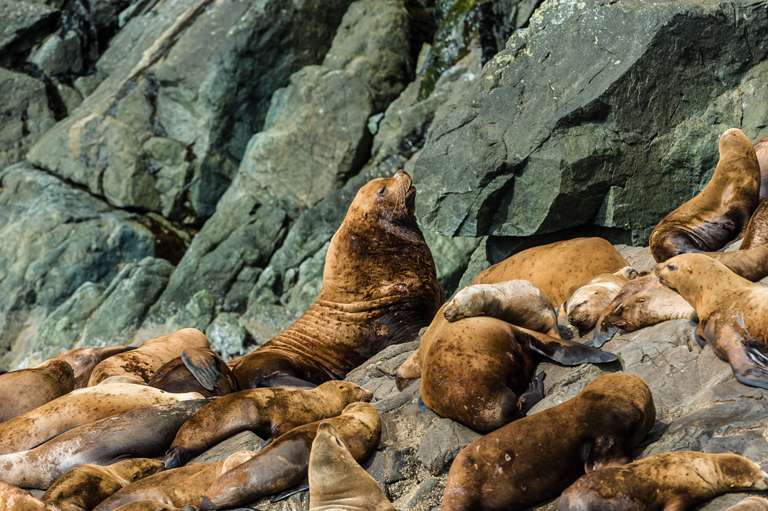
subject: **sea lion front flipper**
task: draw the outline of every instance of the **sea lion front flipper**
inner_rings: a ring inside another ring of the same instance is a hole
[[[275,503],[285,499],[295,494],[306,491],[309,491],[309,482],[307,477],[297,486],[293,488],[287,490],[273,497],[270,501],[271,503]]]
[[[186,348],[181,355],[181,360],[187,368],[195,377],[200,384],[207,390],[212,391],[217,387],[216,381],[220,373],[216,367],[217,357],[211,350],[204,348]]]
[[[422,369],[420,365],[420,351],[418,347],[400,366],[397,371],[396,378],[396,386],[401,392],[411,385],[415,381],[421,377],[422,373]]]
[[[731,348],[728,352],[728,361],[732,367],[735,379],[746,385],[768,389],[768,357],[756,348],[748,345],[739,344]]]
[[[599,323],[594,329],[593,339],[584,343],[585,345],[594,347],[595,348],[599,348],[607,342],[619,331],[619,327],[612,325],[606,326]]]
[[[694,337],[702,349],[707,345],[707,342],[703,328],[703,323],[699,322],[694,331]]]
[[[533,351],[564,365],[570,366],[588,363],[604,363],[617,361],[616,355],[580,343],[553,337],[519,327],[513,327],[519,332],[518,339],[521,344]]]

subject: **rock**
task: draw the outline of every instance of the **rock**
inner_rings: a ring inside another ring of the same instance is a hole
[[[84,64],[83,57],[81,53],[81,42],[79,36],[73,29],[62,36],[57,33],[52,35],[43,42],[37,49],[33,50],[28,59],[32,63],[49,76],[60,75],[66,73],[78,73],[83,70]]]
[[[481,241],[481,238],[457,237],[453,238],[441,235],[424,229],[423,233],[435,261],[438,280],[443,287],[448,298],[458,289],[459,281],[466,270],[472,255]]]
[[[210,324],[214,316],[216,309],[215,298],[210,292],[203,290],[194,294],[184,308],[180,310],[168,319],[163,329],[163,334],[169,334],[184,328],[195,328],[201,331],[205,331],[206,327]]]
[[[98,73],[79,77],[74,81],[74,87],[79,91],[83,98],[87,97],[99,86],[103,79]]]
[[[0,5],[0,19],[4,20],[0,28],[0,66],[7,66],[11,64],[22,56],[47,35],[53,31],[60,16],[57,5],[47,5],[47,2],[15,0],[1,0]]]
[[[450,419],[439,419],[432,424],[425,434],[418,451],[418,458],[432,475],[437,475],[449,469],[453,460],[462,449],[482,436],[474,431]]]
[[[231,314],[226,312],[218,314],[206,328],[205,333],[211,345],[211,349],[217,353],[226,361],[245,354],[245,343],[247,331],[243,325],[241,325],[237,318]]]

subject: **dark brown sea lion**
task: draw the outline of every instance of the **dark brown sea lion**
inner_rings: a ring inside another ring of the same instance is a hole
[[[601,238],[578,238],[524,250],[483,271],[474,279],[473,284],[491,284],[504,281],[519,279],[528,280],[547,295],[555,308],[564,302],[569,296],[572,286],[586,282],[600,274],[613,273],[629,265],[617,250],[607,241]]]
[[[249,430],[264,439],[276,438],[296,427],[339,415],[350,403],[360,401],[370,402],[372,393],[350,382],[329,381],[314,389],[263,388],[244,390],[212,401],[182,426],[163,460],[169,469],[177,467],[221,441],[242,431]]]
[[[0,510],[5,511],[61,511],[53,507],[36,498],[27,491],[12,485],[0,481]]]
[[[62,360],[68,363],[74,371],[75,384],[73,388],[77,389],[86,387],[94,368],[102,361],[112,356],[132,350],[137,348],[130,346],[110,346],[112,347],[94,348],[80,348],[67,351],[54,357],[53,359]]]
[[[7,421],[32,410],[66,394],[73,390],[75,384],[74,373],[69,364],[61,360],[51,359],[34,368],[13,371],[0,375],[0,423]]]
[[[624,285],[631,280],[637,278],[638,272],[630,267],[625,267],[616,272],[599,275],[583,285],[573,286],[568,299],[560,307],[560,316],[567,317],[570,323],[580,329],[589,329],[594,327],[600,315],[619,293]]]
[[[311,446],[322,420],[292,430],[277,439],[253,458],[225,474],[207,490],[199,510],[206,511],[217,509],[229,509],[247,504],[267,495],[275,494],[295,486],[307,477]],[[373,406],[367,403],[354,403],[346,407],[342,415],[324,420],[335,427],[357,463],[363,463],[378,446],[381,433],[381,421],[378,413]]]
[[[650,390],[642,379],[634,375],[606,374],[594,379],[574,399],[509,424],[479,439],[462,450],[451,465],[441,511],[514,511],[524,509],[557,495],[587,471],[628,463],[627,453],[652,429],[656,414]]]
[[[561,496],[559,506],[560,511],[645,511],[667,510],[685,511],[724,493],[768,489],[768,475],[755,463],[745,457],[730,453],[714,454],[686,451],[677,451],[659,454],[619,467],[609,467],[586,474],[565,490]]]
[[[525,415],[530,408],[543,397],[543,375],[531,378],[542,355],[565,365],[611,362],[617,359],[615,355],[573,342],[517,327],[495,318],[485,317],[468,318],[452,323],[445,320],[440,311],[424,334],[419,348],[399,369],[397,375],[398,387],[403,388],[408,381],[421,377],[421,396],[425,404],[437,414],[457,421],[479,432],[489,432]]]
[[[726,509],[726,511],[768,511],[768,499],[761,497],[752,496],[744,499],[732,506]]]
[[[427,326],[444,300],[444,293],[437,281],[434,261],[413,214],[416,191],[408,174],[400,171],[393,178],[372,180],[360,189],[352,203],[341,226],[332,239],[327,253],[320,296],[307,312],[285,331],[240,360],[233,370],[241,389],[269,386],[288,386],[300,388],[310,388],[329,380],[342,380],[349,371],[388,346],[414,340],[422,327]]]
[[[207,348],[188,348],[183,351],[181,356],[170,361],[161,366],[147,385],[173,393],[197,392],[205,397],[224,396],[238,390],[237,381],[228,366],[219,355]]]
[[[678,254],[693,252],[713,252],[719,250],[729,242],[743,235],[750,218],[758,205],[761,178],[759,165],[752,143],[740,129],[728,129],[719,140],[720,158],[711,180],[699,194],[676,209],[659,222],[650,237],[651,252],[656,262],[662,262]]]

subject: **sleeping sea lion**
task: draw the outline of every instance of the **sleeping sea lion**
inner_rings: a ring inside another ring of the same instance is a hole
[[[625,332],[633,332],[665,321],[677,319],[685,319],[698,323],[698,317],[693,307],[681,296],[677,292],[665,287],[651,287],[629,297],[605,317],[605,321]]]
[[[174,393],[197,392],[205,397],[224,396],[238,390],[237,382],[230,369],[219,355],[207,348],[187,348],[182,352],[181,356],[170,361],[159,368],[147,385]]]
[[[637,278],[638,272],[629,266],[612,273],[608,273],[597,276],[585,284],[576,285],[570,291],[570,295],[560,308],[560,316],[567,316],[569,323],[580,329],[589,329],[594,327],[600,315],[619,293],[624,285],[631,280]]]
[[[109,346],[111,347],[93,348],[81,348],[69,350],[52,358],[58,360],[62,360],[68,363],[74,371],[75,389],[83,388],[87,386],[91,375],[94,368],[104,360],[112,356],[132,350],[137,348],[130,346]]]
[[[51,359],[36,367],[8,372],[0,376],[0,423],[7,421],[41,406],[72,391],[75,385],[74,373],[70,365],[61,360]]]
[[[5,511],[61,511],[45,503],[31,494],[27,491],[12,485],[0,481],[0,510]]]

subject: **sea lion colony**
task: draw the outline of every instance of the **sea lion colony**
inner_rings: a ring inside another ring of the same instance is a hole
[[[526,413],[543,395],[543,375],[534,371],[541,356],[566,365],[615,362],[616,356],[598,349],[617,329],[636,329],[668,319],[684,317],[699,322],[697,337],[731,365],[738,381],[768,389],[768,329],[763,327],[768,290],[751,282],[768,275],[768,248],[761,185],[768,170],[760,167],[753,146],[739,130],[728,130],[720,140],[720,161],[710,184],[696,197],[665,217],[650,237],[656,268],[639,275],[606,240],[582,237],[525,250],[488,269],[446,305],[431,256],[413,215],[415,191],[406,172],[368,183],[358,193],[328,251],[319,301],[287,331],[243,358],[224,364],[200,331],[189,329],[147,341],[142,346],[71,350],[34,368],[0,375],[0,510],[173,510],[188,506],[202,510],[240,508],[263,496],[309,488],[310,510],[394,510],[376,483],[360,466],[378,446],[383,428],[370,391],[339,379],[389,345],[415,340],[423,329],[421,345],[399,368],[396,382],[401,391],[419,378],[424,403],[438,413],[488,434],[463,449],[452,463],[442,504],[444,510],[521,510],[561,494],[560,510],[684,510],[727,491],[768,490],[768,474],[739,454],[665,453],[632,462],[628,453],[650,432],[656,416],[651,388],[638,376],[613,373],[594,378],[575,398],[531,416]],[[181,466],[222,439],[248,429],[269,441],[260,452],[240,451],[217,463]],[[574,325],[596,329],[592,346],[562,339],[557,327],[555,306]],[[742,236],[750,242],[738,252],[714,252]],[[766,509],[766,501],[755,497],[738,504],[734,509]],[[45,491],[39,499],[24,490]]]

